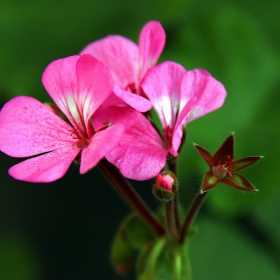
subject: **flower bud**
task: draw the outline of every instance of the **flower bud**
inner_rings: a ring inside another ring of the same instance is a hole
[[[178,182],[176,177],[174,173],[170,171],[164,171],[157,175],[156,182],[153,187],[153,193],[158,200],[163,201],[168,201],[172,200],[178,188]]]

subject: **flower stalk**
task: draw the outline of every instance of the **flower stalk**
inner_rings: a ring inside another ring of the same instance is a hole
[[[171,240],[176,241],[178,238],[179,233],[180,229],[179,213],[178,208],[178,193],[176,192],[173,199],[170,201],[166,202],[166,215],[167,229],[169,237]],[[177,158],[172,156],[171,155],[168,159],[167,163],[169,170],[175,174],[176,177],[177,163]]]
[[[179,244],[183,244],[191,226],[201,206],[204,201],[207,194],[207,192],[203,192],[198,194],[193,201],[190,207],[183,225],[181,230],[180,235]]]

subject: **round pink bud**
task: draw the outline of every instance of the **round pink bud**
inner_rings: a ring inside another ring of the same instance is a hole
[[[158,174],[156,178],[156,182],[153,187],[153,192],[156,198],[162,201],[168,201],[172,199],[173,199],[178,187],[177,179],[174,173],[170,171],[165,171],[159,174]]]
[[[168,174],[164,175],[165,174],[161,175],[163,174],[158,174],[156,180],[156,184],[157,186],[161,186],[164,189],[168,191],[172,191],[172,185],[175,180],[175,179]]]

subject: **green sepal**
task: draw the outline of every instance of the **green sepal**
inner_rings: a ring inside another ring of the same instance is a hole
[[[178,252],[178,253],[174,255],[175,259],[174,270],[174,280],[191,280],[191,269],[189,261],[189,259],[186,248],[185,247],[187,246],[182,246]]]
[[[211,172],[207,172],[204,177],[203,182],[201,189],[201,193],[208,191],[216,186],[219,182],[218,178],[216,176],[212,175],[212,173]]]
[[[125,221],[125,225],[124,227],[127,240],[127,241],[132,248],[138,250],[140,250],[147,244],[155,242],[156,236],[149,226],[136,214],[131,214]]]
[[[166,238],[160,238],[153,244],[146,246],[140,254],[140,256],[138,260],[137,268],[138,276],[137,280],[157,280],[157,278],[158,260],[161,255],[166,242]]]
[[[189,262],[185,245],[181,246],[174,244],[167,243],[166,239],[161,238],[156,242],[148,246],[144,247],[139,257],[137,265],[137,270],[138,276],[137,280],[163,280],[167,279],[182,280],[191,280],[190,267]]]
[[[152,231],[148,226],[137,214],[133,213],[126,218],[121,225],[118,232],[114,238],[111,250],[111,258],[114,269],[121,275],[125,275],[128,271],[132,265],[132,262],[135,254],[135,250],[139,250],[143,248],[146,244],[154,242],[156,237]]]
[[[259,161],[262,157],[263,156],[253,156],[244,158],[238,160],[233,163],[234,168],[234,172],[236,172],[242,170],[251,166]]]
[[[253,185],[243,176],[239,174],[234,174],[231,176],[227,176],[224,180],[223,178],[222,182],[230,186],[241,190],[255,192],[259,190],[255,189]]]

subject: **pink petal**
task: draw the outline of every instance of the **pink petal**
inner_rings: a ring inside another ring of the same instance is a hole
[[[196,103],[193,107],[184,121],[184,124],[202,116],[215,110],[222,106],[224,102],[225,98],[227,94],[225,89],[223,85],[212,77],[206,70],[200,69],[195,69],[186,73],[183,78],[181,88],[182,91],[181,106],[184,106],[192,97],[196,97],[197,99]]]
[[[165,43],[166,37],[165,32],[161,25],[158,21],[150,21],[142,28],[139,39],[139,50],[140,66],[141,72],[139,82],[143,78],[147,71],[149,69],[156,64],[159,57],[163,50]]]
[[[78,87],[76,71],[76,65],[78,60],[81,56],[76,55],[65,58],[56,60],[49,64],[45,70],[42,77],[42,82],[45,88],[56,104],[60,109],[67,117],[75,128],[80,130],[82,134],[86,135],[86,129],[80,112],[78,106],[77,101]]]
[[[85,47],[81,52],[81,54],[90,54],[92,55],[104,63],[110,70],[113,77],[116,88],[124,89],[130,84],[137,81],[138,50],[137,45],[133,42],[121,36],[113,35],[107,37],[100,40],[94,42]]]
[[[142,88],[149,99],[153,105],[162,123],[164,128],[168,126],[174,128],[176,121],[178,113],[180,103],[181,91],[180,85],[181,85],[182,78],[186,71],[182,66],[176,63],[172,62],[166,62],[154,67],[148,71],[146,75],[141,84]]]
[[[68,143],[68,146],[40,156],[26,160],[14,166],[9,169],[9,174],[16,179],[29,182],[40,182],[45,183],[54,181],[62,177],[67,171],[69,167],[79,152],[80,150],[76,147]]]
[[[106,123],[110,122],[114,123],[120,123],[124,125],[126,129],[118,144],[106,157],[111,163],[118,167],[123,175],[128,178],[138,180],[146,180],[155,177],[161,171],[165,164],[167,152],[160,137],[147,119],[140,113],[130,108],[111,107],[104,110],[101,108],[96,112],[94,120]]]
[[[73,145],[74,141],[71,135],[72,127],[57,116],[43,104],[30,97],[21,96],[14,98],[4,105],[0,114],[0,150],[11,156],[18,157],[26,157],[62,148],[66,145]]]
[[[187,103],[183,109],[180,113],[177,119],[175,127],[173,132],[172,141],[172,146],[170,150],[169,151],[172,155],[177,156],[178,156],[178,153],[177,152],[181,144],[181,142],[183,135],[183,128],[184,124],[183,122],[187,115],[193,107],[196,101],[196,97],[192,97]]]
[[[84,55],[80,56],[73,56],[53,61],[44,71],[42,80],[46,89],[57,105],[66,115],[76,129],[79,129],[83,136],[87,136],[87,130],[86,125],[89,119],[94,112],[109,95],[112,91],[113,83],[110,73],[106,66],[90,55]]]
[[[111,93],[113,88],[113,81],[110,73],[107,67],[97,59],[90,55],[82,55],[77,62],[76,69],[77,73],[78,87],[78,93],[76,97],[76,102],[78,105],[79,110],[83,115],[84,122],[87,123],[89,119],[97,109]]]
[[[122,136],[124,131],[124,127],[120,124],[115,124],[105,129],[96,133],[91,139],[90,145],[82,150],[81,159],[80,173],[83,174],[90,170],[116,146]]]
[[[114,92],[118,97],[122,99],[122,100],[133,108],[140,112],[145,112],[149,111],[152,107],[152,103],[150,101],[143,97],[130,92],[119,89],[115,89]]]
[[[113,92],[112,93],[103,103],[102,106],[103,107],[118,106],[127,107],[127,104]]]

